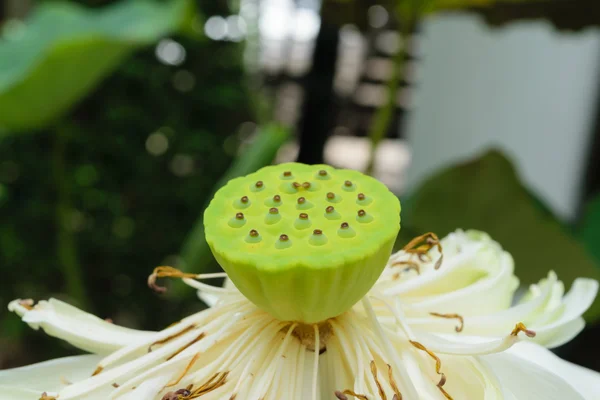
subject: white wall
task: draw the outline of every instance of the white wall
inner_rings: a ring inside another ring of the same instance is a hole
[[[518,169],[528,185],[544,198],[550,207],[563,218],[572,218],[576,210],[596,103],[600,74],[600,31],[590,29],[581,33],[560,33],[544,22],[519,22],[500,28],[489,28],[478,17],[465,15],[448,15],[429,18],[419,39],[420,56],[415,93],[408,122],[408,139],[413,151],[412,164],[408,173],[408,186],[412,187],[438,168],[474,155],[496,144],[516,161]]]

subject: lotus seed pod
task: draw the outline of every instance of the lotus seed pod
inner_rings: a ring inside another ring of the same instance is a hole
[[[356,171],[336,169],[326,165],[311,166],[297,163],[266,167],[252,174],[232,180],[216,193],[204,215],[206,239],[216,259],[240,291],[251,301],[280,320],[307,323],[317,323],[342,314],[360,300],[375,283],[385,266],[400,228],[400,205],[398,199],[381,183]]]

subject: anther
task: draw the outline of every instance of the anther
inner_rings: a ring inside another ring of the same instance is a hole
[[[300,204],[304,204],[306,201],[307,200],[303,197],[299,197],[301,198],[298,198],[297,203]]]
[[[366,212],[365,211],[361,209],[361,210],[358,211],[358,216],[361,217],[365,216],[366,214]]]
[[[359,193],[357,196],[359,201],[360,199],[361,201],[365,199],[365,195],[363,193]]]
[[[349,225],[347,222],[343,222],[340,227],[342,228],[340,229],[346,229],[350,226]]]
[[[243,220],[244,218],[244,214],[240,212],[236,213],[236,219],[239,220]]]
[[[292,186],[297,189],[301,187],[301,185],[297,182],[293,182]]]
[[[284,234],[281,234],[279,238],[280,241],[284,241],[284,242],[289,240],[289,239],[288,235]]]
[[[300,219],[304,219],[304,220],[308,219],[308,214],[304,213],[300,213],[299,216]]]
[[[325,170],[320,170],[319,173],[320,176],[327,176],[327,171]]]
[[[344,183],[344,184],[346,187],[350,187],[352,186],[352,182],[348,180],[347,179]]]
[[[281,202],[281,198],[280,195],[276,195],[273,197],[273,201],[279,203],[277,202]]]
[[[309,182],[304,182],[302,185],[303,188],[308,189],[311,187],[311,183]]]
[[[326,212],[328,213],[332,213],[334,211],[334,207],[333,206],[329,206],[326,208]]]
[[[314,235],[321,235],[323,234],[322,230],[318,229],[315,229],[313,232]]]
[[[259,188],[263,187],[263,182],[261,181],[257,181],[255,185],[258,189]]]
[[[269,209],[269,213],[272,214],[278,214],[279,212],[279,210],[277,208],[273,207]]]
[[[292,175],[292,172],[290,171],[284,171],[283,174],[284,176],[288,177]]]
[[[330,200],[335,198],[335,194],[332,192],[328,192],[327,194],[327,198],[330,199]]]
[[[243,196],[240,200],[241,202],[245,204],[246,202],[247,204],[249,200],[247,196]]]
[[[259,234],[257,230],[253,229],[249,232],[249,235],[252,237],[258,237]]]

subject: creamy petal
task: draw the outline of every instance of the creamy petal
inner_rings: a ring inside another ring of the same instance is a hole
[[[0,370],[0,385],[6,387],[12,387],[16,393],[19,389],[37,393],[37,400],[44,391],[51,392],[58,391],[66,386],[69,382],[76,382],[87,378],[92,374],[101,358],[95,355],[83,355],[56,359],[18,368],[5,370]],[[0,391],[0,394],[4,394],[4,391]],[[1,395],[0,398],[5,399]]]
[[[508,351],[509,354],[518,358],[535,364],[540,367],[545,369],[560,377],[566,381],[570,382],[585,400],[596,400],[600,399],[600,373],[585,368],[561,359],[550,351],[541,346],[531,343],[523,342],[516,345]]]
[[[18,314],[31,327],[36,330],[43,329],[47,334],[64,340],[79,348],[92,353],[101,354],[108,354],[123,347],[152,336],[155,333],[135,330],[118,326],[103,320],[57,299],[51,299],[47,301],[41,301],[32,309],[23,306],[20,300],[15,300],[9,304],[8,309]]]
[[[597,400],[597,398],[585,398],[577,392],[571,384],[575,385],[577,381],[564,379],[558,375],[528,360],[520,358],[508,353],[501,353],[479,357],[480,361],[496,376],[496,380],[501,384],[505,393],[508,393],[518,400],[538,399],[551,400]]]

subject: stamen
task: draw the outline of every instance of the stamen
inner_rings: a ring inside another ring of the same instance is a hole
[[[56,400],[59,398],[52,396],[48,395],[47,392],[44,392],[39,400]]]
[[[292,172],[290,171],[284,171],[283,174],[284,176],[288,177],[292,175]]]
[[[303,197],[301,197],[297,199],[297,203],[300,204],[304,204],[306,201],[307,200]]]
[[[437,385],[437,386],[441,391],[447,399],[452,400],[452,397],[441,387],[446,383],[446,379],[445,375],[441,371],[441,366],[442,366],[440,358],[436,354],[429,350],[424,346],[420,343],[412,340],[408,340],[412,345],[418,349],[427,353],[430,357],[434,359],[436,363],[435,369],[437,374],[441,376],[440,380]]]
[[[387,400],[387,397],[383,388],[377,377],[377,369],[376,364],[374,360],[371,360],[370,365],[371,372],[373,376],[375,382],[378,388],[379,394],[382,400]]]
[[[93,373],[92,376],[95,376],[101,373],[104,369],[102,366],[98,366]]]
[[[237,220],[243,220],[244,218],[244,214],[240,212],[236,213],[236,216],[235,216]]]
[[[199,358],[200,357],[200,353],[196,353],[192,359],[187,365],[183,372],[174,382],[169,383],[164,387],[171,387],[177,385],[182,380],[192,367]]]
[[[164,339],[153,342],[148,348],[148,352],[152,352],[152,348],[157,345],[161,345],[167,343],[172,340],[183,335],[191,330],[196,328],[196,326],[194,325],[190,325],[183,330]]]
[[[259,188],[263,187],[264,183],[261,181],[257,181],[255,185],[258,189]]]
[[[459,321],[459,325],[455,327],[455,331],[459,333],[463,331],[464,325],[464,319],[461,315],[457,314],[443,314],[432,312],[431,311],[430,315],[443,318],[452,319],[458,319]]]
[[[218,373],[214,374],[207,382],[198,388],[192,391],[188,397],[181,398],[181,400],[189,400],[197,398],[202,396],[212,391],[217,389],[222,386],[226,384],[226,379],[230,373],[227,370],[226,372]]]
[[[194,344],[203,339],[206,335],[203,331],[194,339],[190,342],[183,346],[169,357],[168,356],[167,361],[171,360],[179,354],[181,353]]]
[[[320,349],[320,345],[319,328],[317,324],[314,324],[313,327],[315,339],[313,373],[312,399],[317,400],[317,390],[318,378],[319,358],[320,352],[316,349]]]
[[[415,270],[419,276],[420,274],[420,266],[416,263],[412,261],[397,261],[392,264],[391,267],[394,267],[402,265],[406,265],[405,270],[406,271],[411,270]]]
[[[358,394],[350,390],[345,390],[342,392],[345,396],[346,395],[352,396],[361,400],[369,400],[367,396],[366,395]]]
[[[302,185],[303,188],[305,189],[309,189],[311,187],[311,183],[309,182],[304,182]]]
[[[396,351],[393,347],[389,339],[384,332],[383,328],[379,322],[371,304],[366,295],[362,300],[362,303],[366,311],[371,324],[375,327],[375,331],[386,351],[392,359],[394,366],[399,373],[402,385],[408,391],[407,396],[411,399],[415,399],[419,397],[414,386],[409,376],[407,376],[406,372],[401,369],[402,364],[399,359]]]
[[[440,253],[440,257],[436,262],[434,267],[436,270],[440,268],[443,260],[442,247],[437,235],[431,232],[424,234],[419,236],[411,240],[403,249],[406,253],[419,255],[418,256],[421,261],[424,261],[423,257],[433,248],[436,247]]]
[[[320,176],[327,176],[327,171],[325,170],[320,170],[319,173]]]
[[[334,393],[337,398],[337,399],[342,400],[348,400],[348,398],[345,394],[340,391],[336,390]]]
[[[197,274],[185,273],[175,268],[167,266],[160,266],[155,268],[152,274],[148,278],[148,286],[152,289],[158,293],[164,293],[168,290],[165,287],[159,286],[155,283],[158,278],[168,277],[183,278],[195,278]]]
[[[402,400],[402,395],[393,377],[392,368],[391,364],[387,364],[388,370],[388,379],[391,387],[395,394],[392,400]]]
[[[525,325],[521,322],[518,322],[510,335],[517,337],[520,332],[524,332],[528,337],[532,338],[536,336],[536,332],[527,329]]]

